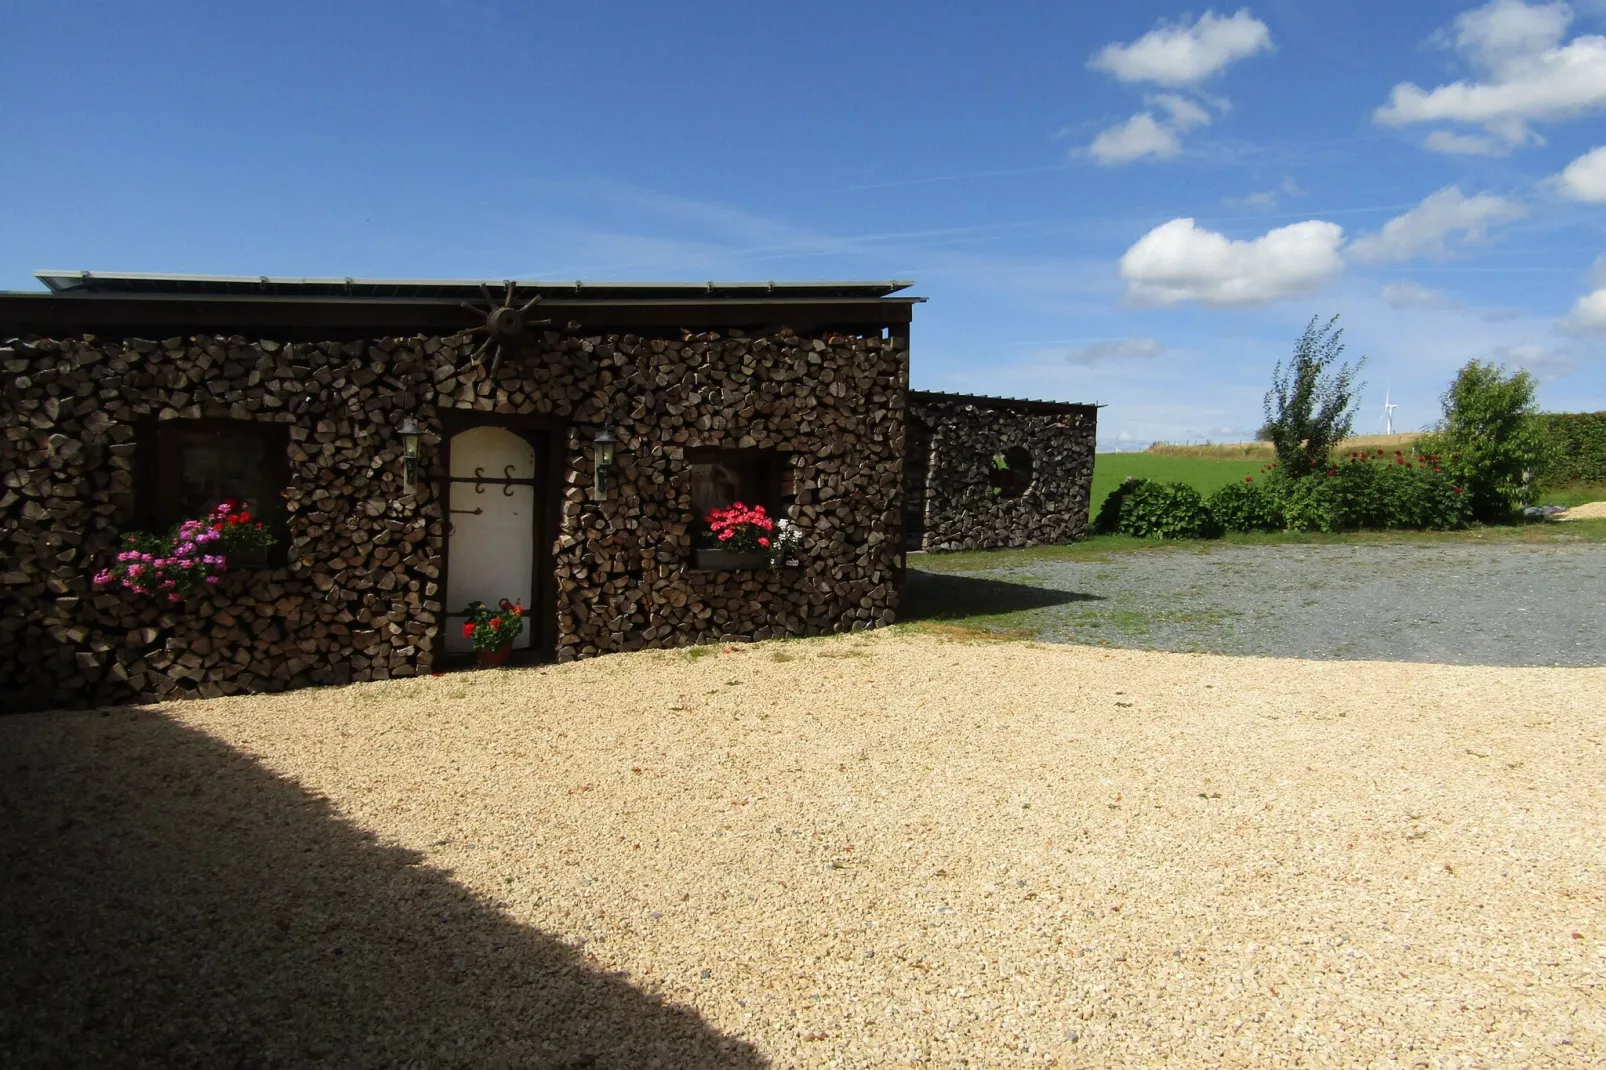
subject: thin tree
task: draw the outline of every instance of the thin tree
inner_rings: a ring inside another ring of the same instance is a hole
[[[1327,468],[1333,448],[1351,432],[1355,410],[1355,394],[1359,388],[1354,378],[1365,363],[1365,358],[1353,365],[1337,363],[1345,349],[1337,315],[1321,326],[1314,315],[1296,345],[1292,359],[1276,364],[1272,385],[1264,399],[1266,422],[1261,433],[1275,448],[1278,464],[1287,476],[1298,478]]]

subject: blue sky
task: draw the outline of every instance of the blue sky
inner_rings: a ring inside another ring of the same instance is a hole
[[[34,269],[352,276],[671,280],[908,278],[930,302],[916,310],[913,380],[918,387],[1099,402],[1106,447],[1252,434],[1270,371],[1311,315],[1342,315],[1352,356],[1368,356],[1359,432],[1381,430],[1383,391],[1391,390],[1402,430],[1428,423],[1455,368],[1475,356],[1533,369],[1552,410],[1606,408],[1606,0],[1543,4],[1274,0],[1208,9],[1146,3],[513,4],[492,2],[60,3],[0,0],[0,288],[35,289]]]

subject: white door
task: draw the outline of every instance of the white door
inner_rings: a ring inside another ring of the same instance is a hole
[[[525,629],[513,643],[515,650],[530,647],[536,622],[529,614],[534,604],[533,568],[538,504],[535,449],[530,442],[505,428],[482,426],[453,435],[450,445],[450,472],[448,500],[447,581],[445,648],[448,653],[471,652],[473,644],[462,635],[465,608],[475,600],[494,608],[503,599],[522,602],[527,612]]]

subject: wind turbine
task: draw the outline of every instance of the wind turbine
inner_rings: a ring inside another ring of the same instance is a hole
[[[1393,411],[1400,406],[1390,401],[1391,390],[1386,390],[1384,407],[1386,426],[1386,434],[1390,435],[1394,434],[1392,420]]]

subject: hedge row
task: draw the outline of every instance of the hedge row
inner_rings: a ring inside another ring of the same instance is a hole
[[[1348,459],[1299,479],[1287,479],[1274,464],[1263,467],[1259,482],[1254,477],[1222,487],[1207,499],[1188,484],[1129,479],[1110,493],[1095,520],[1095,530],[1153,538],[1209,538],[1230,531],[1309,531],[1332,532],[1366,529],[1450,530],[1464,526],[1471,518],[1470,498],[1458,473],[1429,459],[1354,453]]]
[[[1542,413],[1538,417],[1551,446],[1550,457],[1538,480],[1541,486],[1554,486],[1577,481],[1598,484],[1606,484],[1606,412],[1589,413]]]

